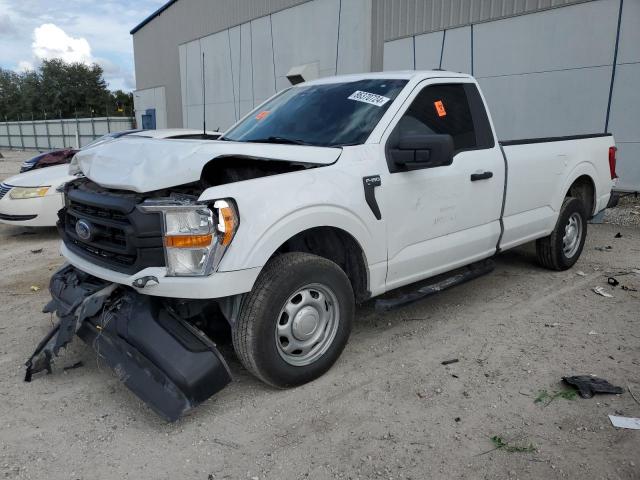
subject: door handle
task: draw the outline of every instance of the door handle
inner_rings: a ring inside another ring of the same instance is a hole
[[[471,174],[470,179],[471,181],[475,181],[489,179],[493,177],[493,173],[490,171],[484,171],[486,172],[479,173],[475,173]]]

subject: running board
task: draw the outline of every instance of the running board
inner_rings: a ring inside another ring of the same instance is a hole
[[[495,268],[495,264],[490,258],[452,271],[427,280],[428,283],[420,282],[423,285],[411,292],[403,294],[394,298],[382,299],[378,299],[375,304],[376,311],[388,311],[394,308],[400,307],[422,299],[446,289],[466,282],[491,272]]]

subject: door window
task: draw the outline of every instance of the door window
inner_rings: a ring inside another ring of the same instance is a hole
[[[492,132],[483,102],[475,85],[466,83],[456,84],[436,84],[425,87],[415,98],[396,126],[389,140],[390,144],[396,142],[399,137],[405,135],[450,135],[453,141],[454,149],[454,154],[466,150],[493,148],[494,141]],[[403,170],[389,160],[389,168],[392,173]]]

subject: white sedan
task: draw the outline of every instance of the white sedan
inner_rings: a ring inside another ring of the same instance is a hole
[[[57,212],[63,207],[64,201],[63,195],[60,191],[65,183],[76,177],[68,174],[69,164],[55,166],[29,171],[9,178],[0,184],[0,223],[19,226],[42,227],[55,226],[57,221]],[[220,132],[207,132],[191,129],[165,129],[163,130],[149,130],[128,134],[132,136],[172,139],[208,139],[215,140],[220,136]],[[99,148],[99,144],[92,144],[83,148]]]

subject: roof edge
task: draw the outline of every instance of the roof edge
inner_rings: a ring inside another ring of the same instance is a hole
[[[160,15],[172,5],[179,0],[169,0],[169,1],[156,10],[137,25],[129,32],[132,36],[134,34],[142,28],[149,23],[156,17]]]

